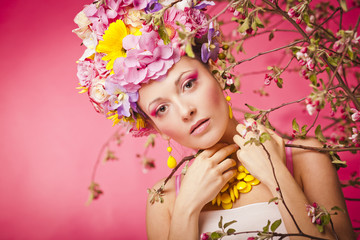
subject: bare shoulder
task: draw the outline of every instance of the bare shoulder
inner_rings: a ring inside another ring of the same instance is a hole
[[[176,197],[175,180],[175,176],[172,176],[166,184],[160,196],[155,192],[162,187],[166,178],[162,179],[156,183],[154,185],[151,189],[151,193],[149,193],[147,201],[146,216],[146,222],[148,238],[151,239],[166,239],[170,225],[171,219],[171,215]],[[161,202],[160,197],[162,200]]]
[[[312,150],[297,148],[293,148],[292,150],[294,166],[294,172],[295,178],[300,178],[301,183],[299,184],[310,203],[315,202],[329,210],[333,207],[337,206],[345,210],[345,213],[340,212],[339,214],[332,217],[335,227],[335,229],[341,239],[354,239],[350,220],[346,208],[345,202],[336,170],[332,163],[328,154]],[[296,139],[293,143],[298,145],[321,148],[322,144],[315,138],[308,138],[306,139]]]

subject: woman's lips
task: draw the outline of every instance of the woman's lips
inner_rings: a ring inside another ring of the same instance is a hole
[[[197,135],[203,132],[208,126],[210,122],[209,119],[203,119],[201,120],[200,120],[195,124],[191,127],[190,132],[191,135]]]

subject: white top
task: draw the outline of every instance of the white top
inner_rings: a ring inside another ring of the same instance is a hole
[[[218,224],[220,220],[220,216],[224,217],[222,222],[224,226],[224,224],[233,220],[235,220],[238,222],[232,224],[225,229],[225,233],[230,227],[236,230],[236,232],[263,231],[263,227],[267,225],[269,219],[271,222],[269,229],[271,232],[270,227],[272,223],[281,218],[282,222],[275,232],[280,233],[287,233],[285,226],[285,224],[282,219],[278,206],[273,202],[269,204],[266,202],[261,202],[242,206],[242,207],[223,210],[205,211],[200,213],[199,222],[199,233],[212,232],[219,230]],[[249,237],[256,237],[257,235],[255,232],[250,234],[242,234],[230,236],[225,236],[223,240],[238,239],[245,239],[245,240]],[[278,239],[280,237],[274,237],[274,239]],[[283,239],[289,239],[288,237]]]

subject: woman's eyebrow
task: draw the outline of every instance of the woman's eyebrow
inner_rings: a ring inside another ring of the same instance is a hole
[[[176,86],[180,83],[179,82],[184,74],[185,74],[192,71],[193,70],[190,70],[182,72],[174,83],[175,87]],[[148,108],[155,102],[161,99],[161,97],[159,97],[155,99],[148,104]]]
[[[180,74],[178,78],[175,82],[174,84],[177,86],[179,83],[179,82],[184,74],[193,71],[191,70],[187,70],[189,71],[185,71]]]

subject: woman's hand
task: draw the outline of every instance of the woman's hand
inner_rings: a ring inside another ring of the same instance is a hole
[[[219,143],[210,148],[205,150],[198,155],[188,170],[182,181],[178,198],[188,202],[186,205],[200,212],[204,205],[211,201],[218,194],[221,189],[236,173],[236,169],[229,169],[232,167],[236,166],[236,161],[227,157],[240,148],[236,144],[228,145]]]
[[[237,152],[237,156],[241,162],[249,172],[262,182],[269,186],[269,184],[273,185],[275,180],[273,174],[272,167],[269,159],[269,155],[274,168],[276,169],[280,166],[285,166],[285,151],[283,139],[274,132],[260,124],[258,124],[253,120],[247,120],[247,126],[240,124],[236,127],[239,134],[234,136],[234,141],[240,148]],[[260,144],[259,138],[262,134],[263,138],[266,134],[269,138],[264,143]],[[252,127],[252,131],[248,129]],[[251,143],[252,139],[256,141],[252,142]]]

